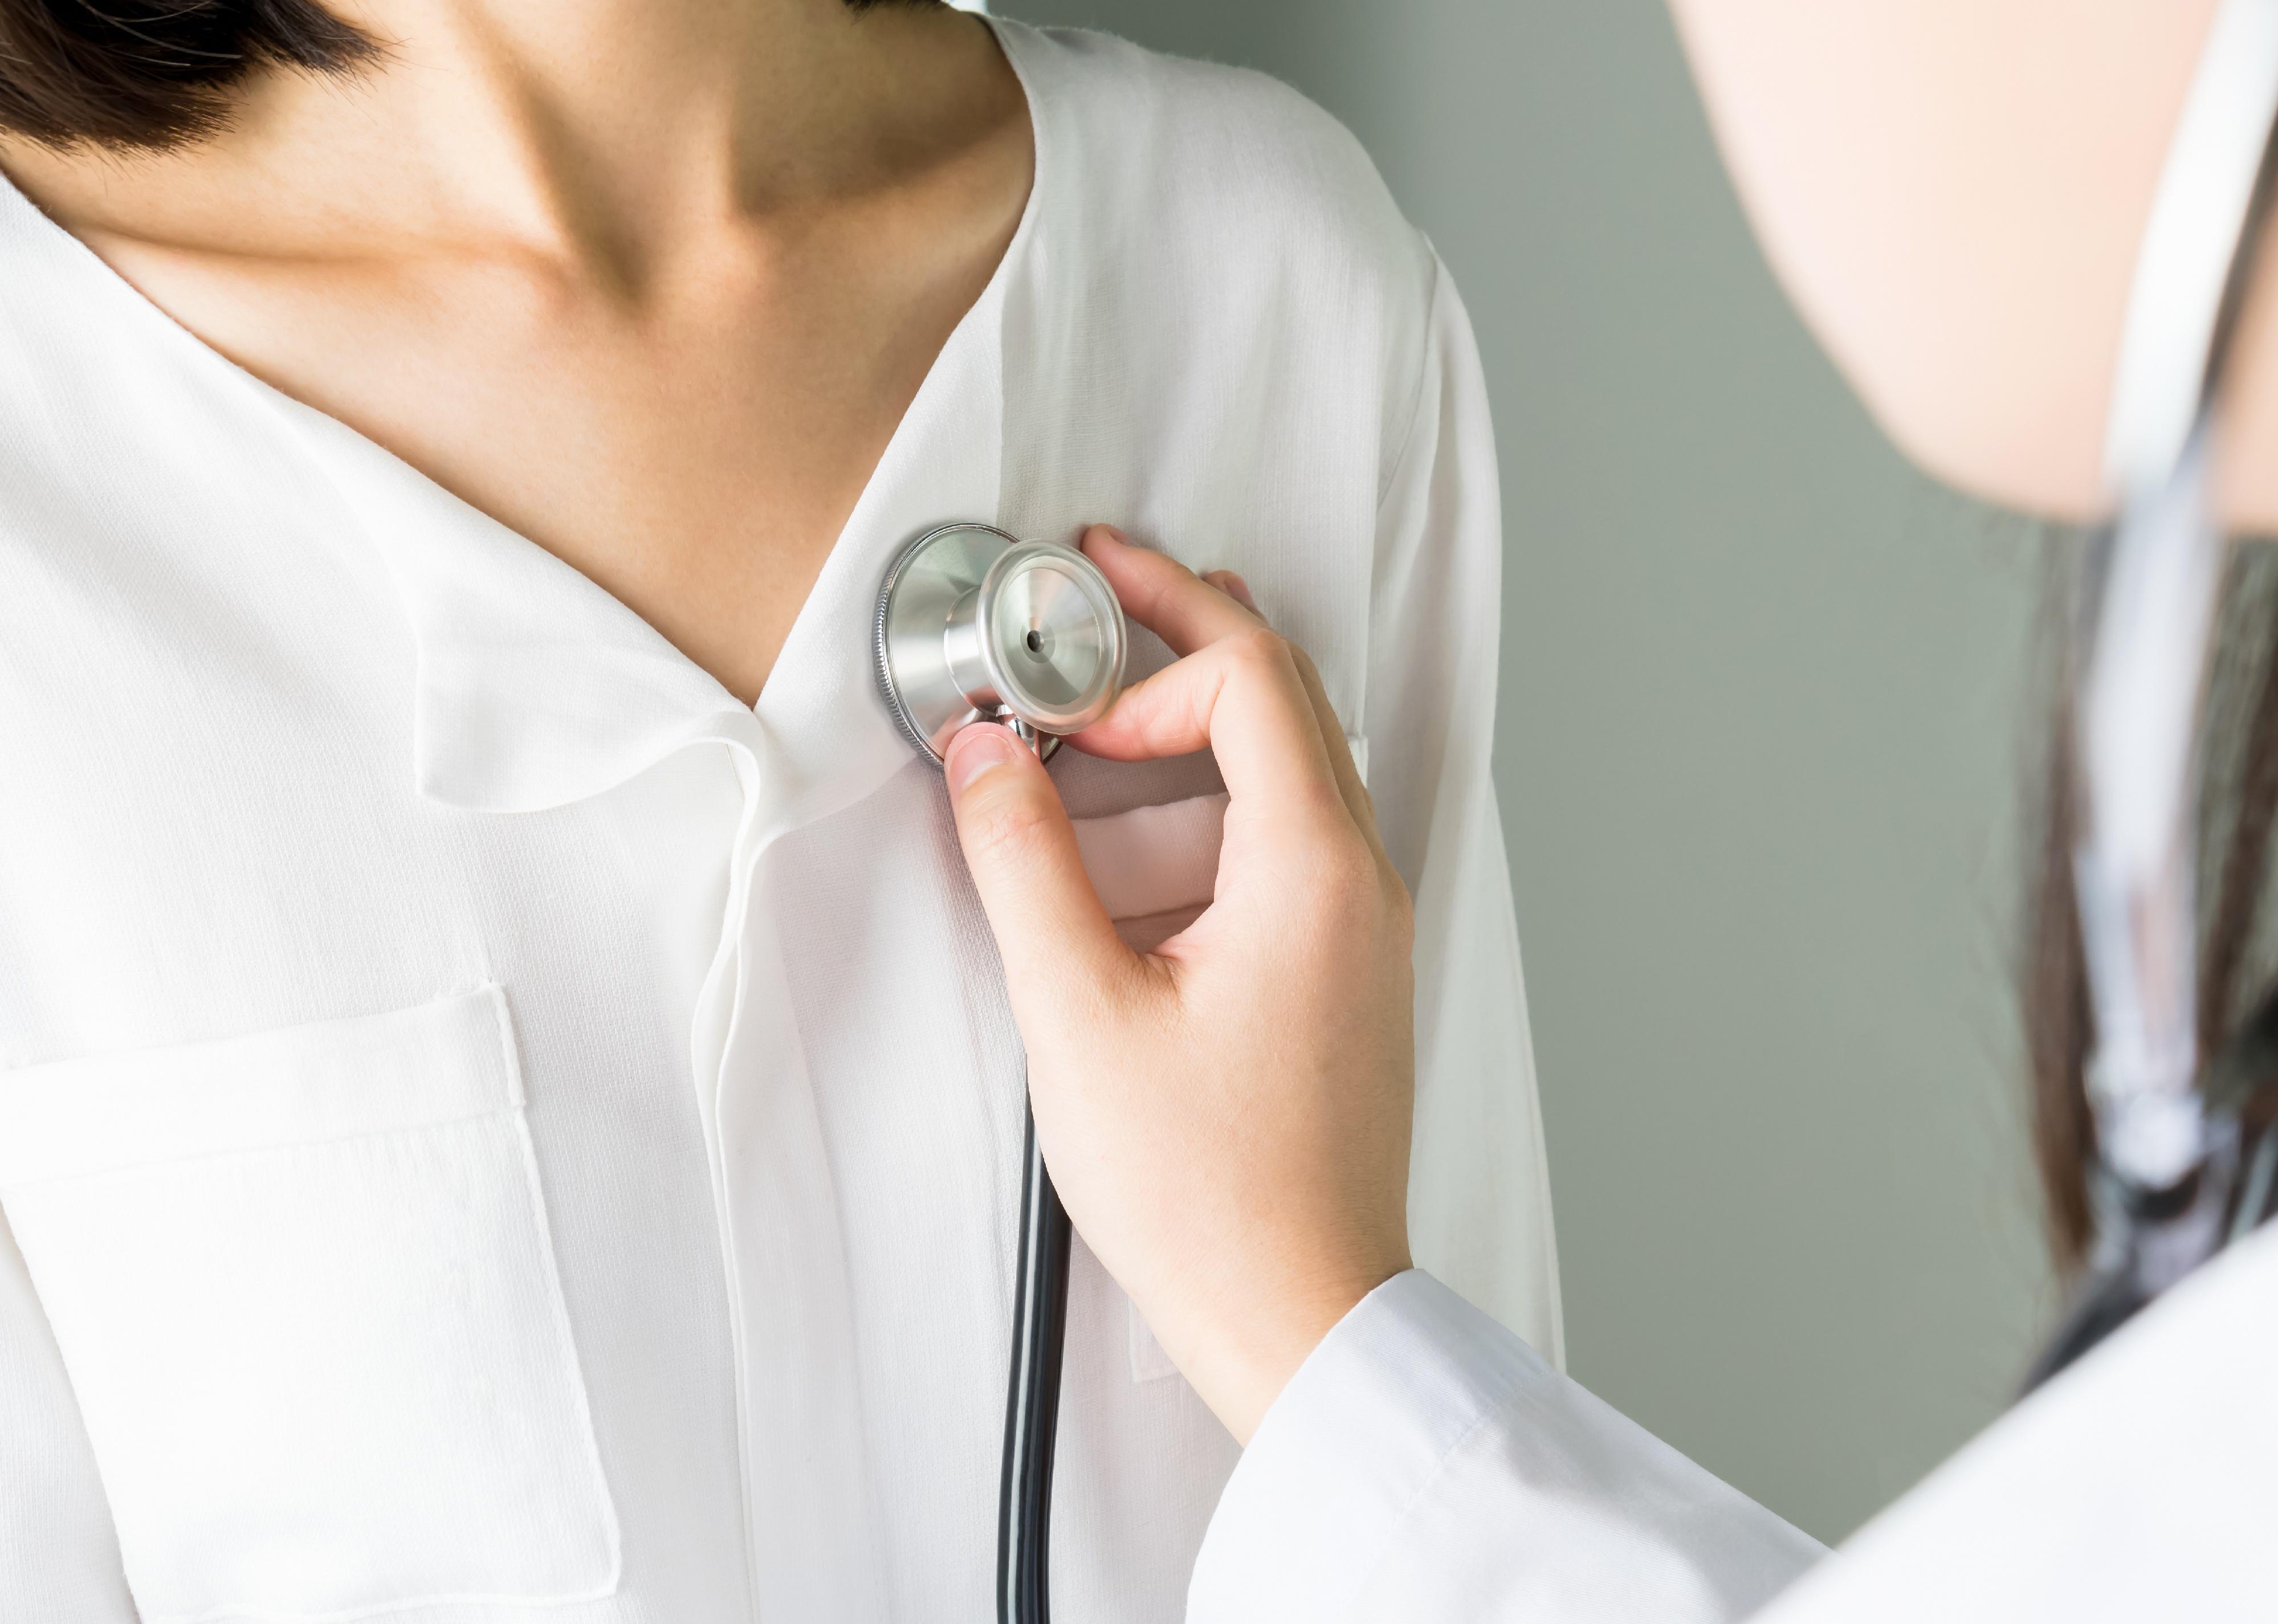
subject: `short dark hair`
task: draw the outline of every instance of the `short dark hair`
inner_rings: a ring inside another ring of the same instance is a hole
[[[181,145],[217,133],[227,121],[236,88],[257,66],[282,64],[316,72],[346,72],[374,57],[377,42],[310,0],[0,0],[0,128],[48,144],[160,149]]]
[[[260,66],[282,65],[321,74],[348,73],[379,57],[379,43],[314,0],[0,0],[0,130],[60,148],[87,144],[157,150],[188,144],[218,133],[227,124],[241,81]],[[876,0],[845,0],[853,9],[864,9]]]

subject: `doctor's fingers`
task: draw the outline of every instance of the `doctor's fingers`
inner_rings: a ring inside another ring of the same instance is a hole
[[[1230,570],[1219,569],[1203,572],[1201,579],[1233,599],[1246,609],[1257,615],[1262,622],[1265,619],[1242,576]]]
[[[1187,656],[1223,637],[1265,625],[1256,607],[1243,605],[1216,583],[1204,579],[1168,555],[1134,545],[1112,526],[1093,525],[1082,538],[1082,551],[1105,575],[1130,617],[1157,634],[1177,656]]]
[[[1144,760],[1212,749],[1235,809],[1271,818],[1275,827],[1337,835],[1359,834],[1357,812],[1338,773],[1290,644],[1258,625],[1240,635],[1225,637],[1124,690],[1105,719],[1070,740],[1088,753],[1117,760]]]
[[[1375,822],[1372,800],[1365,786],[1341,721],[1330,702],[1315,664],[1303,647],[1294,643],[1287,644],[1323,732],[1324,742],[1348,809],[1380,863],[1389,872],[1392,865]]]
[[[1130,617],[1158,635],[1178,656],[1189,657],[1218,642],[1269,629],[1241,576],[1221,569],[1199,577],[1173,558],[1132,545],[1111,526],[1096,525],[1084,537],[1084,550],[1106,575]],[[1323,747],[1347,810],[1380,857],[1383,851],[1374,827],[1373,812],[1338,719],[1310,657],[1298,644],[1285,642],[1322,736]],[[1120,702],[1105,720],[1073,740],[1088,753],[1131,759],[1120,736],[1120,725],[1149,701],[1142,701],[1127,715]],[[1167,671],[1133,687],[1135,694],[1169,675]],[[1179,752],[1202,748],[1204,741],[1196,740]]]
[[[1003,958],[1019,1015],[1028,994],[1042,994],[1058,1009],[1091,1009],[1099,997],[1126,995],[1148,973],[1137,956],[1120,940],[1082,863],[1073,828],[1053,784],[1033,751],[1000,724],[968,726],[952,740],[947,753],[947,777],[960,844]]]

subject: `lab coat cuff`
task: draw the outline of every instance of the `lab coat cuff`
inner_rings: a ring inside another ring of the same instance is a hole
[[[1428,1274],[1413,1269],[1386,1282],[1348,1313],[1313,1351],[1265,1414],[1228,1483],[1201,1547],[1189,1590],[1188,1624],[1254,1624],[1273,1620],[1334,1620],[1347,1615],[1413,1506],[1422,1500],[1449,1458],[1483,1422],[1502,1412],[1531,1373],[1547,1368],[1520,1340]]]

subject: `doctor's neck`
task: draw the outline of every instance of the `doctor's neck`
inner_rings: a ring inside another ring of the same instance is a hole
[[[485,247],[577,265],[638,297],[645,284],[673,275],[677,248],[755,220],[794,229],[803,210],[896,185],[916,144],[936,141],[976,80],[1010,79],[981,22],[926,0],[332,0],[327,5],[200,8],[240,18],[258,9],[298,17],[289,40],[222,38],[225,56],[249,50],[255,63],[206,92],[208,116],[164,125],[122,108],[125,141],[0,136],[0,164],[59,222],[83,237],[128,236],[185,251],[286,260]],[[19,50],[42,0],[0,0],[0,49]],[[167,42],[176,61],[212,60],[210,35]],[[0,107],[0,124],[38,133],[22,109]],[[313,71],[274,59],[287,53],[312,59]]]

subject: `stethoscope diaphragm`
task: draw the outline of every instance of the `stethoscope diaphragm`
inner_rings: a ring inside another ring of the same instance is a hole
[[[882,584],[875,618],[876,675],[890,710],[913,748],[939,765],[955,732],[975,721],[1001,720],[1033,736],[1042,754],[1049,755],[1061,736],[1079,731],[1104,716],[1120,690],[1127,647],[1123,615],[1111,586],[1092,561],[1073,548],[1043,540],[1024,542],[989,525],[960,523],[941,526],[917,538],[898,555]]]

